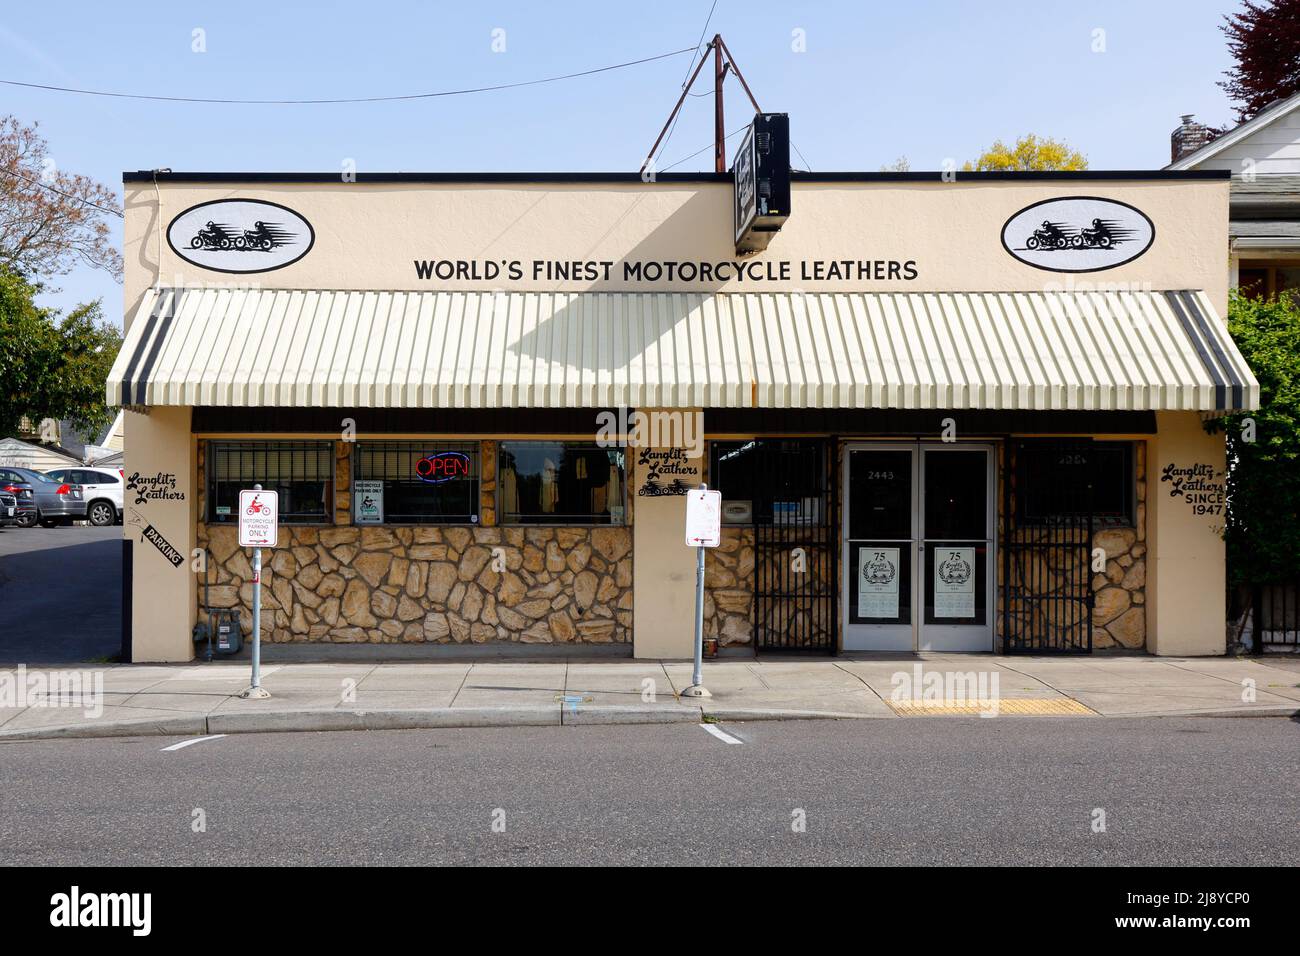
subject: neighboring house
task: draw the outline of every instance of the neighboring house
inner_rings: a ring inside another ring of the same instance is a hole
[[[124,413],[119,409],[114,420],[96,444],[119,452],[124,450]]]
[[[48,418],[41,420],[37,427],[25,418],[20,422],[17,437],[5,440],[15,442],[24,448],[14,453],[32,460],[49,460],[49,465],[28,465],[16,460],[0,463],[40,470],[68,465],[66,458],[71,457],[71,463],[120,467],[123,459],[123,417],[120,410],[111,424],[96,436],[81,432],[69,421]]]
[[[58,445],[33,443],[10,437],[0,440],[0,466],[21,467],[43,472],[55,468],[82,464],[82,458],[71,450]]]
[[[86,444],[83,453],[83,461],[88,465],[122,467],[124,446],[123,437],[123,413],[119,410],[113,422],[101,433],[93,444]]]
[[[1300,93],[1274,103],[1250,120],[1222,133],[1195,122],[1193,115],[1183,115],[1181,125],[1171,134],[1171,170],[1226,170],[1231,171],[1229,240],[1230,284],[1253,294],[1271,297],[1282,291],[1300,289]]]

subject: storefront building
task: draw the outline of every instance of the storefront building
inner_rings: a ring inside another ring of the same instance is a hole
[[[1008,174],[794,174],[788,218],[760,253],[738,255],[732,176],[593,174],[384,175],[126,173],[127,336],[107,391],[125,411],[128,475],[124,636],[134,661],[190,660],[192,625],[211,608],[239,608],[251,628],[251,562],[234,537],[238,491],[257,482],[279,493],[282,532],[262,577],[264,642],[393,645],[436,658],[438,646],[519,644],[659,659],[690,656],[695,562],[683,539],[684,490],[704,481],[724,494],[724,541],[708,555],[705,629],[726,653],[885,651],[1083,652],[1127,649],[1171,656],[1224,652],[1223,439],[1202,426],[1215,411],[1255,408],[1259,388],[1226,333],[1228,180],[1216,172]]]

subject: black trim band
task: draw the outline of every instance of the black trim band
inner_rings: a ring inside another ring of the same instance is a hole
[[[1224,377],[1231,383],[1232,404],[1221,406],[1224,410],[1241,410],[1244,406],[1244,383],[1237,373],[1222,346],[1219,338],[1210,327],[1211,320],[1206,316],[1197,303],[1194,295],[1186,291],[1182,291],[1178,294],[1213,351]]]
[[[954,417],[962,434],[1155,434],[1156,414],[1148,411],[1073,411],[782,409],[704,409],[705,433],[754,435],[821,434],[926,436],[940,433],[943,418]],[[354,418],[359,441],[388,434],[445,434],[470,436],[548,434],[594,434],[600,409],[357,409],[199,406],[192,409],[192,432],[199,434],[337,434],[342,418]]]
[[[354,420],[359,440],[386,434],[441,434],[475,436],[506,434],[560,434],[593,435],[598,427],[597,415],[603,411],[597,408],[493,408],[484,409],[265,407],[195,406],[191,418],[192,432],[198,434],[339,434],[344,417]]]
[[[1227,381],[1221,373],[1216,363],[1212,361],[1202,337],[1209,337],[1207,330],[1197,328],[1193,319],[1188,315],[1179,299],[1179,292],[1165,292],[1166,298],[1177,317],[1186,335],[1193,345],[1203,366],[1215,383],[1215,409],[1227,409]]]
[[[136,369],[140,366],[156,325],[161,304],[160,300],[154,302],[153,307],[145,322],[144,329],[121,380],[119,399],[118,405],[125,405],[130,404],[131,389]]]
[[[146,405],[146,393],[149,376],[166,341],[170,327],[178,307],[178,296],[169,293],[158,331],[145,358],[135,385],[136,389],[136,405]]]
[[[1231,174],[1228,170],[1159,170],[1022,171],[924,172],[791,172],[792,181],[816,183],[851,182],[935,182],[1048,181],[1071,182],[1100,181],[1228,181]],[[488,184],[495,183],[644,183],[639,172],[357,172],[354,180],[359,183]],[[123,173],[123,183],[313,183],[345,185],[339,172],[181,172],[141,170]],[[656,183],[732,182],[731,173],[666,173],[656,174]]]

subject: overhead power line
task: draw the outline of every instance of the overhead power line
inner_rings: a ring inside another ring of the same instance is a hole
[[[121,211],[102,205],[24,175],[12,169],[0,168],[0,173],[5,173],[28,183],[69,199],[76,201],[121,218],[125,218]]]
[[[347,98],[317,99],[247,99],[188,97],[131,93],[64,87],[4,79],[0,79],[0,84],[33,89],[92,96],[167,102],[238,105],[333,105],[401,101],[446,97],[505,90],[562,81],[620,69],[694,52],[697,48],[693,47],[578,72],[531,80],[480,87],[411,94]]]
[[[701,32],[680,87],[685,88],[695,64],[695,59],[703,42],[717,5],[717,0],[714,0]],[[680,110],[658,154],[662,155],[671,140],[677,124],[680,119]]]
[[[715,144],[712,143],[680,159],[658,171],[659,172],[666,172],[681,164],[686,162],[708,149],[714,148]],[[740,133],[748,129],[750,124],[746,124],[725,135],[724,141],[728,141]]]
[[[710,10],[695,46],[696,55],[697,54],[707,32],[717,5],[717,0],[713,0]],[[691,69],[694,65],[694,55],[681,84],[684,87],[690,74]]]

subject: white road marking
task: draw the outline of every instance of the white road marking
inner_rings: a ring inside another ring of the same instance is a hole
[[[185,740],[162,749],[162,752],[167,752],[176,751],[201,742],[223,738],[228,735],[222,734],[192,738]]]
[[[703,722],[700,726],[715,737],[727,744],[742,744],[743,741],[724,732],[714,725]]]

